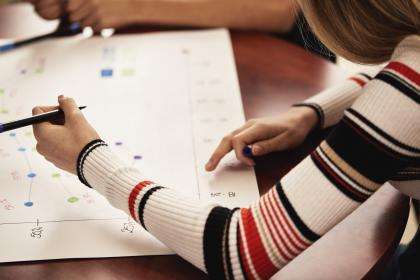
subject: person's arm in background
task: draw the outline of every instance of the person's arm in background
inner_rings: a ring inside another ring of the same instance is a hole
[[[84,26],[90,26],[97,30],[105,28],[117,28],[130,25],[154,25],[177,26],[208,27],[225,27],[235,29],[255,30],[273,32],[287,32],[292,28],[297,12],[297,6],[293,0],[167,0],[68,0],[67,9],[71,20],[79,22]],[[45,19],[58,19],[62,14],[62,0],[27,0],[33,3],[37,12]]]
[[[281,151],[294,148],[301,144],[312,130],[317,129],[325,129],[337,124],[344,115],[344,111],[350,107],[361,94],[363,88],[372,78],[365,74],[357,74],[325,90],[302,102],[296,104],[286,112],[277,116],[254,119],[249,120],[241,127],[233,132],[226,135],[206,165],[207,172],[215,169],[221,158],[228,152],[234,148],[234,142],[251,145],[253,156],[261,156],[272,152]],[[251,159],[242,155],[238,152],[236,157],[240,160],[249,165],[254,165],[254,161]],[[313,120],[314,116],[317,117],[315,123]]]
[[[124,210],[152,234],[181,256],[216,279],[266,279],[270,277],[353,211],[383,184],[404,168],[420,163],[420,117],[418,89],[420,85],[420,61],[416,60],[418,53],[418,42],[408,39],[403,46],[411,48],[402,55],[401,60],[398,56],[364,88],[363,93],[355,102],[325,141],[313,152],[287,174],[266,194],[248,208],[231,209],[198,201],[194,198],[181,196],[176,192],[145,179],[138,170],[122,163],[103,141],[97,140],[98,136],[84,119],[73,100],[60,98],[59,103],[66,116],[65,126],[43,123],[34,126],[34,134],[38,141],[37,150],[58,167],[78,174],[81,181],[95,189],[106,197],[114,207]],[[34,108],[35,115],[44,111],[39,108]],[[233,149],[242,149],[236,143]]]

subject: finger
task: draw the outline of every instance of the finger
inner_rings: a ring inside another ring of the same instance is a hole
[[[225,155],[231,151],[233,147],[232,146],[231,140],[232,138],[232,134],[229,135],[224,137],[221,141],[218,146],[213,153],[209,160],[205,166],[206,171],[212,171],[216,168],[220,161]]]
[[[55,109],[58,107],[56,106],[37,106],[32,109],[32,113],[34,116],[37,115],[42,114]],[[53,125],[49,122],[42,122],[40,123],[34,124],[33,126],[38,128],[47,127]]]
[[[52,4],[52,5],[44,6],[36,6],[36,8],[35,9],[38,14],[45,19],[50,20],[56,19],[62,16],[62,10],[59,4]]]
[[[36,146],[36,151],[41,155],[45,156],[46,154],[47,149],[44,146],[39,143],[37,143]]]
[[[94,12],[93,12],[86,17],[80,21],[80,24],[84,27],[92,27],[97,25],[98,19],[97,14]]]
[[[81,7],[70,14],[70,21],[73,22],[80,22],[84,19],[88,17],[92,12],[92,7],[89,2],[84,3]]]
[[[274,130],[271,129],[264,125],[258,124],[256,124],[244,130],[236,136],[239,137],[246,145],[252,144],[258,141],[272,138],[283,132],[283,131],[278,129],[274,131]]]
[[[248,130],[245,130],[245,131],[237,135],[232,138],[232,145],[235,152],[235,154],[238,160],[244,163],[249,166],[254,166],[255,164],[255,162],[250,158],[245,156],[243,152],[244,149],[247,144],[244,140],[243,134]]]
[[[81,8],[85,0],[69,0],[67,4],[67,10],[70,14],[74,12],[75,12]],[[86,2],[88,2],[87,0]]]
[[[239,128],[235,130],[230,134],[222,139],[215,151],[213,153],[208,162],[207,162],[205,167],[206,171],[213,171],[217,166],[222,158],[233,149],[231,142],[232,137],[236,135],[254,124],[254,120],[247,122]]]
[[[52,129],[54,128],[54,125],[48,122],[41,122],[43,123],[38,123],[33,125],[33,132],[35,139],[39,142],[40,142],[47,137],[46,136],[50,134]],[[32,111],[33,115],[36,115],[41,114],[46,112],[44,111],[45,107],[44,107],[34,107]],[[51,107],[47,107],[48,110]]]
[[[59,105],[60,109],[64,112],[65,118],[65,124],[71,125],[72,124],[78,121],[78,119],[83,118],[83,115],[80,110],[77,106],[76,102],[71,98],[65,97],[61,94],[58,98]]]
[[[257,142],[252,145],[252,151],[253,155],[259,156],[267,154],[271,152],[278,151],[280,151],[288,149],[292,147],[292,145],[290,137],[286,132],[275,137],[270,139]]]
[[[36,112],[45,113],[55,110],[56,110],[60,107],[56,106],[38,106],[33,109],[38,108]],[[37,115],[37,113],[34,113],[34,110],[32,111],[33,115]]]
[[[95,33],[96,34],[100,34],[101,31],[105,28],[103,20],[100,15],[96,15],[94,24],[91,25],[92,28]]]
[[[36,7],[45,9],[53,5],[59,5],[60,3],[60,1],[58,0],[31,0],[27,2],[33,3]]]
[[[255,123],[255,121],[253,120],[249,121],[248,121],[243,125],[239,128],[233,131],[232,134],[235,135],[239,134],[240,133],[246,129],[254,125]]]

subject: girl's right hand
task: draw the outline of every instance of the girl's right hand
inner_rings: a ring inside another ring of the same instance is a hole
[[[37,141],[36,150],[49,161],[59,168],[74,174],[76,174],[76,169],[77,159],[81,151],[87,144],[93,140],[99,139],[99,136],[93,127],[88,123],[72,98],[68,98],[63,96],[59,96],[58,101],[60,109],[64,112],[66,122],[62,125],[45,122],[33,125],[34,135]],[[41,114],[53,110],[57,109],[57,106],[42,106],[33,108],[33,115]]]
[[[208,162],[204,168],[208,171],[213,171],[217,166],[223,157],[233,149],[238,160],[250,166],[255,164],[252,159],[243,155],[243,149],[248,145],[252,145],[251,149],[254,156],[261,156],[271,152],[284,150],[296,147],[302,143],[311,130],[315,128],[319,120],[314,110],[308,107],[292,107],[289,111],[276,117],[269,117],[249,120],[245,125],[225,136],[221,141]]]

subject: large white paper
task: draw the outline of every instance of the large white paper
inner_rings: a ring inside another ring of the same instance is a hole
[[[244,117],[229,34],[226,30],[179,32],[116,36],[109,38],[89,38],[79,37],[50,40],[0,55],[0,123],[28,116],[35,105],[55,104],[58,93],[74,97],[80,105],[87,105],[85,115],[111,147],[130,164],[139,168],[146,177],[179,191],[186,195],[219,202],[228,206],[245,206],[258,198],[258,190],[253,170],[239,165],[231,156],[215,173],[206,173],[202,167],[223,135],[244,123]],[[76,177],[59,170],[36,153],[31,127],[0,135],[0,262],[69,258],[107,257],[164,254],[173,253],[122,212],[111,207],[105,198],[78,182]]]

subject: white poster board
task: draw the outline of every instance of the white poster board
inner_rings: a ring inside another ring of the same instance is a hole
[[[132,165],[137,167],[149,178],[164,185],[178,190],[186,195],[198,197],[203,200],[214,200],[229,206],[245,206],[259,197],[254,170],[239,165],[231,156],[215,173],[204,172],[204,164],[223,135],[243,124],[244,117],[229,32],[222,30],[157,33],[117,36],[106,38],[85,38],[81,36],[46,41],[0,55],[0,122],[26,117],[35,105],[56,104],[57,95],[62,94],[75,98],[79,105],[87,105],[84,114],[105,140]],[[69,258],[105,257],[168,254],[172,252],[140,227],[122,212],[111,207],[103,197],[79,183],[76,177],[59,170],[36,153],[31,126],[0,135],[0,262]]]

